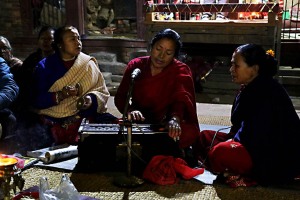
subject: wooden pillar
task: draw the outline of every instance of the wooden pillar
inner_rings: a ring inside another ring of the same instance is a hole
[[[84,26],[85,24],[84,22],[85,4],[85,0],[65,0],[66,12],[66,24],[74,26],[77,28],[81,36],[85,34]]]
[[[137,29],[137,37],[140,39],[145,39],[145,29],[146,31],[144,23],[145,18],[145,14],[143,10],[143,6],[145,2],[142,0],[136,0],[136,13],[137,11],[136,15]]]

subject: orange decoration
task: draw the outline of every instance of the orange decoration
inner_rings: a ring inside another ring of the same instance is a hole
[[[7,166],[12,165],[17,163],[17,159],[13,158],[0,158],[0,167],[3,166]]]

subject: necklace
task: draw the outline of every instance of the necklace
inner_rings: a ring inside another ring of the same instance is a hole
[[[75,59],[75,56],[69,59],[62,58],[64,62],[65,61],[70,61]]]

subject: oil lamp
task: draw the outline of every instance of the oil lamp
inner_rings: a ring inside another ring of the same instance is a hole
[[[1,191],[3,196],[0,197],[0,199],[9,200],[11,199],[10,192],[12,189],[15,194],[18,187],[20,191],[22,190],[24,186],[24,182],[25,182],[21,175],[21,169],[16,166],[18,162],[16,158],[12,158],[10,157],[6,158],[2,158],[0,155],[0,185]]]

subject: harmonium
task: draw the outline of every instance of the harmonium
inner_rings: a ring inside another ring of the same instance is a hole
[[[78,156],[79,160],[77,165],[77,169],[90,171],[97,170],[109,170],[118,168],[121,166],[120,163],[126,162],[127,150],[127,136],[129,127],[121,123],[117,124],[102,124],[90,123],[87,119],[83,119],[80,126],[78,131],[80,138],[78,146]],[[131,143],[131,148],[134,154],[138,157],[142,156],[143,147],[147,145],[151,141],[157,140],[162,135],[166,135],[167,131],[165,129],[162,125],[152,124],[138,124],[132,123],[130,127],[132,136]]]
[[[79,128],[80,140],[83,141],[88,137],[90,136],[94,136],[98,135],[98,137],[116,137],[116,135],[120,136],[123,135],[127,135],[128,131],[128,127],[126,125],[122,125],[122,123],[116,124],[101,124],[89,123],[88,119],[83,119],[83,120]],[[145,137],[145,135],[150,135],[157,134],[166,133],[165,129],[162,125],[158,124],[138,124],[132,123],[131,128],[131,130],[133,137]]]

